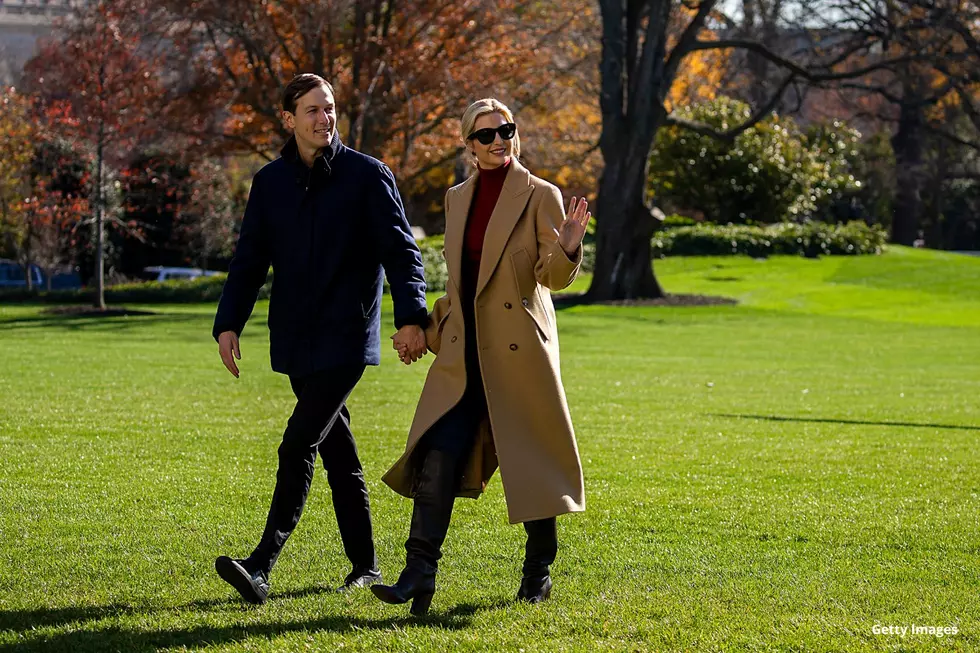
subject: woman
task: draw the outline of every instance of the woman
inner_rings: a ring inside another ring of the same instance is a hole
[[[434,592],[437,564],[448,528],[455,496],[479,497],[499,463],[511,523],[523,522],[528,538],[518,599],[535,603],[548,599],[551,589],[550,567],[557,553],[556,515],[585,510],[582,470],[560,374],[555,312],[549,291],[567,287],[577,275],[582,257],[581,244],[590,215],[584,201],[571,200],[566,220],[558,188],[534,176],[518,163],[520,142],[510,109],[493,98],[472,103],[461,118],[465,146],[479,164],[476,174],[447,192],[445,248],[449,277],[446,294],[435,302],[426,331],[426,345],[437,356],[429,371],[404,454],[383,478],[394,491],[415,499],[405,568],[394,586],[372,585],[373,594],[389,604],[413,601],[412,614],[426,614]],[[398,352],[404,362],[411,363],[405,347]]]

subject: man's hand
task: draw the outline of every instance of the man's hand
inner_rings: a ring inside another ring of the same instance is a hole
[[[393,342],[393,347],[398,353],[400,360],[407,365],[420,359],[424,356],[427,350],[424,331],[420,326],[414,325],[406,325],[397,331],[391,338]]]
[[[240,374],[235,359],[241,360],[238,335],[233,331],[225,331],[220,334],[218,339],[219,351],[220,356],[223,363],[230,373],[231,373],[238,379]]]

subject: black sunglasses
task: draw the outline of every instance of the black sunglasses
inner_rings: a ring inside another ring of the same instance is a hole
[[[516,135],[517,127],[515,123],[506,123],[497,128],[486,128],[475,131],[466,140],[474,139],[478,140],[481,144],[488,145],[492,143],[495,139],[495,135],[499,134],[503,140],[510,140]]]

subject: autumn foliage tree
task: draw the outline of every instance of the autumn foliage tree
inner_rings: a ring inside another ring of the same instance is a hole
[[[544,136],[552,133],[543,113],[534,111],[550,103],[555,108],[571,72],[582,64],[582,57],[571,46],[570,35],[595,22],[594,7],[584,0],[548,6],[527,0],[421,0],[414,3],[286,0],[261,4],[248,0],[203,0],[191,4],[167,0],[161,5],[180,19],[181,36],[173,40],[183,58],[182,93],[167,109],[168,125],[212,153],[251,152],[272,159],[287,136],[279,116],[279,95],[285,82],[297,72],[316,72],[327,78],[335,87],[340,133],[347,145],[385,160],[394,170],[404,195],[423,195],[452,183],[460,146],[458,120],[464,108],[475,99],[492,95],[506,102],[521,115],[523,133],[532,134],[541,123]],[[561,117],[566,125],[578,120],[580,114],[572,109]],[[573,156],[595,145],[593,133],[590,142],[572,148]]]
[[[448,161],[456,151],[444,146],[452,123],[466,103],[495,89],[509,87],[535,55],[528,47],[548,37],[547,30],[524,21],[537,3],[427,0],[412,3],[328,2],[311,3],[295,0],[259,4],[248,0],[203,0],[190,6],[182,2],[163,2],[170,11],[183,18],[185,31],[176,42],[190,71],[183,100],[170,108],[181,117],[185,130],[204,145],[216,143],[234,149],[246,148],[262,155],[273,155],[286,134],[280,119],[278,103],[282,86],[294,74],[311,71],[324,75],[335,87],[342,135],[349,146],[384,158],[408,180],[440,161]],[[526,93],[532,92],[541,81],[528,79]]]
[[[105,225],[107,220],[105,179],[107,164],[123,162],[137,142],[143,145],[152,138],[164,96],[161,80],[167,21],[155,4],[138,0],[100,0],[81,6],[76,14],[64,23],[55,35],[27,65],[25,77],[46,103],[50,129],[55,129],[90,150],[95,158],[90,196],[93,209],[96,271],[95,306],[105,309],[104,291]]]
[[[42,129],[36,100],[7,87],[0,100],[4,109],[0,117],[0,233],[3,237],[3,248],[24,268],[27,288],[33,288],[32,266],[43,269],[49,289],[54,269],[73,258],[72,237],[88,211],[87,199],[75,188],[65,188],[47,166],[46,132]],[[54,164],[67,168],[67,161],[58,161]]]
[[[3,249],[9,252],[15,251],[22,237],[22,223],[17,209],[19,200],[24,197],[24,182],[28,175],[33,153],[36,133],[34,126],[32,106],[28,97],[11,87],[4,87],[0,92],[0,159],[0,236],[2,240]]]
[[[56,269],[72,260],[71,236],[89,211],[88,198],[52,189],[50,179],[34,175],[30,181],[29,193],[19,201],[15,209],[21,217],[22,224],[19,261],[26,270],[36,264],[44,273],[47,289],[51,290],[51,281]]]

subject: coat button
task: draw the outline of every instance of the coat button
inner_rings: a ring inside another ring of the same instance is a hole
[[[507,302],[505,302],[504,305],[505,309],[511,309],[512,307],[511,303]]]
[[[514,351],[518,350],[518,345],[516,344],[511,344],[509,348],[510,348],[510,350]]]
[[[451,342],[456,342],[457,340],[457,336],[453,336],[451,339]]]
[[[528,306],[529,302],[527,298],[522,298],[522,303],[525,307]]]

